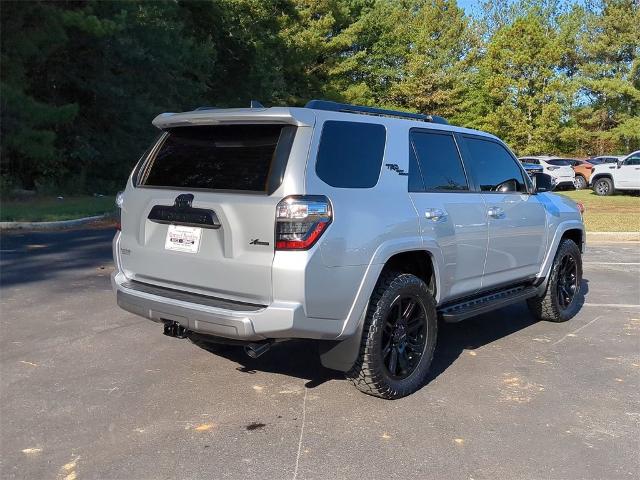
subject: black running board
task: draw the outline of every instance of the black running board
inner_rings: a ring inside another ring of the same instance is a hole
[[[537,288],[533,286],[518,286],[482,295],[477,297],[471,298],[441,307],[438,312],[444,321],[450,323],[458,322],[468,318],[488,312],[536,296],[538,292]]]

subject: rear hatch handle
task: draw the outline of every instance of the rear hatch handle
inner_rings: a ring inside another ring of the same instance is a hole
[[[163,224],[172,224],[213,229],[219,229],[221,224],[215,212],[211,209],[197,208],[192,207],[192,203],[194,198],[194,194],[180,194],[176,198],[173,206],[161,205],[154,205],[148,215],[148,219],[153,222]]]

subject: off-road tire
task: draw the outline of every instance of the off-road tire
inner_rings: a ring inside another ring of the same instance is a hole
[[[597,195],[602,196],[608,196],[614,194],[614,186],[613,181],[607,177],[603,177],[596,180],[593,185],[593,190]]]
[[[580,249],[572,239],[563,239],[560,244],[556,253],[545,292],[543,296],[531,298],[527,302],[529,308],[533,315],[539,319],[554,322],[564,322],[570,319],[577,314],[582,304],[581,279],[582,281],[582,262]],[[565,309],[561,308],[558,299],[558,290],[559,273],[561,261],[567,255],[571,255],[575,260],[577,267],[577,283],[578,287],[571,302]]]
[[[437,321],[436,304],[424,281],[411,274],[392,272],[387,272],[382,274],[371,296],[366,317],[364,321],[363,334],[358,359],[350,371],[345,374],[356,388],[367,394],[386,399],[397,399],[415,392],[424,385],[432,361],[437,339]],[[394,301],[401,295],[414,296],[424,309],[426,320],[426,339],[423,352],[413,372],[403,379],[391,378],[384,364],[382,348],[383,327]]]
[[[575,180],[575,186],[576,190],[580,190],[585,189],[588,185],[588,183],[583,175],[576,175]]]

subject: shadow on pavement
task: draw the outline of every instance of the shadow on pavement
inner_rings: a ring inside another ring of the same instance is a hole
[[[115,232],[113,228],[73,230],[42,232],[2,232],[0,239],[0,285],[6,287],[50,279],[56,278],[66,271],[95,267],[112,261],[111,242]]]
[[[450,367],[465,350],[474,350],[527,328],[539,321],[529,313],[525,303],[511,306],[458,323],[448,324],[443,322],[439,322],[439,338],[427,383],[431,382]],[[214,354],[222,356],[238,364],[237,370],[244,373],[251,374],[257,371],[280,374],[308,380],[306,387],[313,388],[331,380],[340,380],[344,378],[341,373],[324,368],[320,363],[317,346],[313,340],[293,340],[273,345],[272,349],[256,360],[244,354],[243,347],[212,344],[196,340],[195,344]]]

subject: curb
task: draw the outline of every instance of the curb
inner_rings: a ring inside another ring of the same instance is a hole
[[[587,244],[592,243],[622,242],[640,242],[640,232],[587,232]]]
[[[61,229],[83,225],[111,217],[114,213],[105,213],[105,214],[69,220],[44,222],[0,222],[0,230],[18,229],[41,230],[52,230]]]

